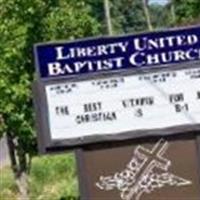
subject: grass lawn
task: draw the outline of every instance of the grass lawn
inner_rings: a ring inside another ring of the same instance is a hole
[[[78,182],[76,174],[76,168],[74,156],[73,154],[67,154],[63,155],[35,157],[33,161],[29,178],[30,200],[78,200]],[[7,167],[0,170],[0,200],[16,200],[18,195],[17,190],[12,172],[10,168]]]

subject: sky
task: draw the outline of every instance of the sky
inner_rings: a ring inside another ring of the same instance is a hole
[[[168,3],[168,0],[150,0],[150,3],[156,3],[162,5],[166,5],[164,4]]]

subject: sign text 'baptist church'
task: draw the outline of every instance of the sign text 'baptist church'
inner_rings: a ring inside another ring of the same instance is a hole
[[[144,68],[150,66],[154,66],[166,64],[178,63],[186,61],[200,60],[200,28],[192,28],[190,29],[163,32],[147,33],[138,35],[102,38],[85,40],[68,43],[41,44],[37,45],[35,49],[38,63],[39,72],[41,78],[56,77],[72,75],[85,74],[108,71],[119,70],[131,68]]]

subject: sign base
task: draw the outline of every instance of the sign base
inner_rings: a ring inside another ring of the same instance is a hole
[[[78,164],[78,169],[80,181],[80,185],[81,199],[84,200],[114,200],[128,200],[167,199],[179,199],[183,200],[194,199],[200,199],[200,151],[198,151],[199,144],[198,134],[194,133],[182,134],[165,137],[162,138],[158,137],[138,139],[113,144],[99,145],[94,145],[87,148],[81,149],[76,152]]]

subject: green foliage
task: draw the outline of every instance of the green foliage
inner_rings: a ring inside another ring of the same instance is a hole
[[[5,169],[0,169],[0,199],[3,200],[7,200],[12,199],[12,200],[16,199],[17,187],[16,187],[13,174],[10,168],[3,168]]]
[[[78,193],[78,187],[76,173],[75,161],[73,155],[61,155],[57,156],[47,156],[39,158],[34,158],[33,163],[30,175],[30,180],[31,196],[30,194],[31,199],[38,199],[42,200],[51,199],[49,200],[59,199],[62,197],[66,199],[68,198],[66,197],[77,197]]]
[[[112,22],[114,33],[115,34],[131,33],[140,32],[146,30],[147,30],[147,25],[142,5],[142,1],[140,0],[120,0],[114,1],[116,0],[110,0],[110,5]],[[96,20],[100,22],[101,24],[101,32],[106,35],[108,35],[105,21],[104,10],[103,0],[86,0],[86,1],[92,8],[92,14]]]
[[[23,149],[24,151],[32,153],[34,148],[32,146],[34,137],[33,126],[33,115],[31,95],[31,86],[33,70],[33,66],[31,58],[32,54],[32,45],[35,41],[34,34],[31,30],[36,24],[36,20],[31,21],[38,13],[38,9],[41,9],[45,6],[39,1],[32,1],[2,0],[0,4],[1,13],[0,14],[0,32],[1,36],[0,43],[1,41],[0,66],[0,113],[2,114],[5,123],[4,132],[10,132],[18,140],[19,148]]]
[[[175,11],[177,16],[177,23],[190,23],[196,19],[198,19],[200,16],[200,1],[198,0],[174,0],[175,7]]]
[[[168,4],[164,6],[157,5],[155,4],[150,6],[150,10],[152,22],[155,29],[160,29],[174,27],[181,26],[185,26],[199,24],[200,20],[200,1],[198,0],[169,0]]]
[[[140,0],[123,0],[117,1],[111,0],[111,13],[112,11],[114,29],[116,33],[132,33],[139,32],[147,30],[147,25],[142,5],[142,1]]]
[[[61,200],[59,199],[68,200],[71,198],[74,200],[78,199],[78,186],[76,174],[76,170],[74,157],[71,153],[67,155],[48,156],[38,157],[34,157],[29,177],[30,191],[30,200]],[[17,189],[15,185],[13,174],[9,168],[0,169],[0,199],[5,200],[17,200],[18,194]]]
[[[31,86],[33,79],[34,65],[32,55],[32,48],[34,43],[52,40],[58,40],[63,39],[68,40],[76,38],[80,38],[94,35],[98,33],[99,24],[90,15],[90,6],[85,5],[84,1],[64,0],[56,1],[58,0],[22,0],[0,0],[0,44],[1,42],[0,51],[0,114],[3,116],[4,124],[0,124],[0,132],[1,136],[5,132],[9,132],[17,141],[18,147],[21,151],[34,154],[35,150],[35,135],[33,117],[32,93]]]
[[[171,26],[171,21],[170,17],[172,16],[169,15],[169,11],[168,7],[164,7],[160,5],[156,4],[154,4],[150,6],[150,13],[152,13],[151,16],[152,23],[154,28],[157,29],[161,29],[166,28]]]
[[[91,11],[90,7],[83,2],[85,1],[60,1],[60,2],[59,6],[52,8],[50,12],[49,12],[44,20],[43,27],[44,25],[44,36],[46,40],[71,40],[75,39],[80,38],[97,35],[99,31],[99,25],[95,20],[94,18],[89,15]]]
[[[85,0],[86,4],[90,6],[91,8],[91,16],[94,16],[92,17],[101,24],[99,31],[99,34],[102,34],[107,35],[107,31],[105,19],[104,10],[104,0]]]

